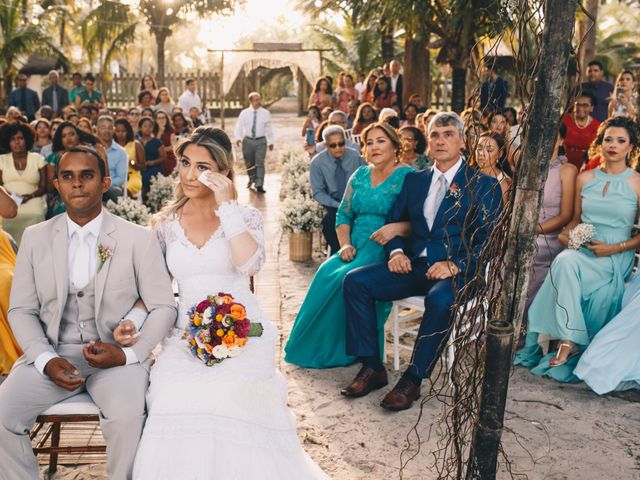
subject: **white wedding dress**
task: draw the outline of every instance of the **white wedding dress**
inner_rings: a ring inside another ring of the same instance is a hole
[[[324,479],[328,478],[306,453],[298,440],[295,417],[287,406],[287,385],[275,364],[276,328],[265,315],[249,287],[249,276],[255,274],[263,265],[265,256],[262,217],[257,210],[227,201],[217,212],[221,220],[221,226],[201,249],[190,243],[177,217],[168,218],[155,226],[164,251],[169,271],[179,285],[179,313],[176,327],[171,336],[164,341],[161,352],[151,370],[147,401],[148,416],[136,458],[133,478],[137,480],[253,480]],[[261,337],[251,337],[240,355],[208,368],[192,356],[182,334],[188,322],[187,310],[211,294],[228,293],[245,306],[248,318],[263,325],[265,331]],[[239,221],[244,223],[260,247],[254,256],[239,269],[232,264],[226,232],[237,230]]]

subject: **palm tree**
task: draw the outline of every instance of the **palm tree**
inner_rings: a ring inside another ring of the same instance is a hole
[[[99,60],[101,73],[105,73],[110,62],[114,56],[135,41],[135,33],[138,22],[137,18],[131,19],[133,13],[129,6],[109,0],[101,1],[97,7],[89,12],[79,24],[84,48],[88,56],[89,64],[93,64],[97,53]]]
[[[5,98],[11,90],[13,78],[21,62],[25,60],[30,53],[39,52],[52,54],[66,61],[65,57],[49,35],[47,29],[50,24],[50,10],[46,9],[33,17],[31,22],[23,22],[22,15],[22,0],[6,0],[0,3],[0,67],[3,77]]]
[[[172,34],[176,26],[183,22],[185,15],[190,12],[195,12],[201,15],[220,14],[229,14],[233,12],[234,6],[243,0],[175,0],[169,3],[164,0],[140,0],[138,9],[145,17],[152,33],[155,37],[157,50],[157,78],[160,85],[164,85],[165,63],[165,46],[167,38]]]

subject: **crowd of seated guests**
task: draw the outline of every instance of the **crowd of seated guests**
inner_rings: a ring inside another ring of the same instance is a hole
[[[354,171],[346,184],[340,158],[330,154],[311,156],[312,183],[316,200],[335,213],[335,221],[327,214],[322,230],[333,254],[318,270],[296,319],[286,350],[286,361],[308,368],[328,368],[360,362],[363,368],[342,393],[349,397],[360,397],[388,384],[382,360],[383,330],[391,300],[414,295],[425,295],[425,313],[409,368],[380,404],[393,411],[408,409],[419,394],[421,380],[428,377],[442,348],[451,316],[447,309],[451,295],[440,289],[460,275],[464,286],[472,258],[450,260],[458,232],[452,233],[442,217],[451,213],[442,207],[460,188],[484,192],[467,206],[474,209],[480,204],[493,215],[479,230],[489,231],[500,211],[510,203],[518,165],[526,112],[506,106],[509,83],[490,69],[477,99],[460,116],[427,109],[416,95],[401,109],[401,95],[392,96],[398,83],[382,70],[373,70],[355,86],[359,103],[350,132],[331,130],[316,110],[306,120],[302,134],[313,128],[336,135],[332,146],[349,150],[348,137],[354,134],[366,163]],[[640,134],[636,121],[638,100],[634,74],[626,69],[617,76],[615,87],[603,79],[604,69],[599,61],[589,63],[587,82],[581,84],[561,121],[543,190],[535,258],[530,276],[523,332],[519,342],[515,363],[562,382],[583,380],[598,393],[624,388],[640,388],[640,355],[636,347],[640,331],[640,276],[628,284],[640,238],[632,233],[640,201],[640,175],[636,171],[640,147]],[[573,230],[582,223],[595,226],[595,234],[587,243],[569,248]],[[329,116],[343,113],[331,98],[331,79],[324,78],[314,98],[325,98],[324,108],[337,108]],[[461,185],[454,180],[462,167],[451,168],[453,163],[475,172]],[[379,168],[403,178],[375,182]],[[449,126],[460,135],[447,141],[440,138],[440,130]],[[389,148],[387,168],[377,148],[378,141]],[[444,243],[448,255],[441,266],[436,260]],[[332,184],[330,202],[320,199]],[[475,237],[476,255],[485,240]],[[435,236],[442,244],[428,247]],[[444,177],[444,188],[433,182]],[[321,163],[329,168],[320,173]],[[440,228],[447,233],[438,238]]]

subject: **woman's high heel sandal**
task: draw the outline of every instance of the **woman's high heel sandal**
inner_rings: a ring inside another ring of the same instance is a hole
[[[549,367],[555,367],[562,366],[568,362],[570,358],[578,354],[579,350],[578,346],[572,342],[568,341],[562,341],[559,345],[555,357],[549,361]],[[560,359],[563,348],[569,349],[569,352],[566,358]]]

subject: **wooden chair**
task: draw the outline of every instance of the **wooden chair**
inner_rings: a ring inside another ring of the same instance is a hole
[[[60,446],[60,437],[62,423],[71,423],[88,422],[95,423],[99,422],[99,410],[87,393],[80,393],[54,405],[37,417],[34,427],[30,433],[30,440],[34,441],[43,428],[45,429],[33,447],[34,455],[44,454],[49,456],[49,463],[48,472],[50,476],[57,471],[58,454],[106,453],[106,445],[90,445]],[[50,446],[45,446],[49,440]]]

